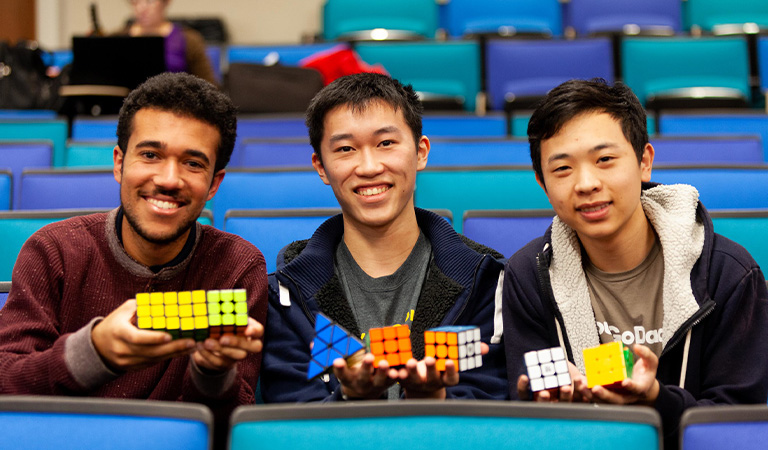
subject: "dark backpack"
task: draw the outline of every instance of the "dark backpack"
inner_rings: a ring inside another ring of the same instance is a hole
[[[42,58],[42,52],[34,41],[21,41],[13,46],[6,42],[0,42],[0,109],[58,109],[58,85],[57,80],[50,78],[46,75],[46,66]]]

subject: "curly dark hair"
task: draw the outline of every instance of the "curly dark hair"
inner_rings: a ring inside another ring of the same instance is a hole
[[[217,151],[214,174],[227,166],[235,145],[237,122],[235,107],[229,98],[208,82],[187,73],[164,73],[150,78],[130,93],[120,109],[117,129],[118,145],[124,153],[127,149],[128,142],[133,130],[133,119],[137,111],[144,108],[152,108],[196,119],[214,126],[220,132],[220,139]]]
[[[608,114],[620,123],[624,136],[634,149],[639,163],[642,159],[645,146],[649,141],[645,111],[638,99],[629,87],[618,81],[611,87],[604,79],[596,78],[591,80],[569,80],[552,89],[537,106],[528,124],[528,137],[533,168],[539,178],[543,181],[541,157],[541,142],[554,136],[570,120],[584,113],[599,112]]]
[[[375,73],[360,73],[339,78],[321,90],[313,99],[306,113],[306,124],[309,130],[310,142],[315,152],[322,163],[320,148],[323,137],[325,116],[336,107],[346,105],[356,112],[363,111],[374,101],[380,100],[390,105],[396,110],[402,111],[405,122],[410,128],[417,146],[422,134],[422,119],[423,107],[416,93],[410,85],[404,85],[389,76]]]

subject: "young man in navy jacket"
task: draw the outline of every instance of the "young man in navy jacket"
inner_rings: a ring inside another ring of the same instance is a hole
[[[431,143],[421,132],[422,107],[413,89],[381,74],[361,74],[339,79],[317,94],[307,112],[313,164],[322,180],[332,187],[343,213],[323,223],[309,240],[296,242],[283,249],[278,256],[276,272],[269,276],[269,305],[262,377],[262,394],[266,402],[293,402],[378,399],[383,398],[507,398],[505,366],[501,340],[500,277],[503,273],[502,255],[458,235],[444,218],[414,207],[415,174],[426,166]],[[372,353],[350,368],[342,358],[335,361],[332,375],[307,381],[315,314],[321,311],[358,337],[372,328],[404,323],[410,326],[414,357],[400,370],[391,369],[384,360],[374,367]],[[479,325],[486,353],[482,367],[459,374],[450,362],[445,372],[436,371],[434,358],[424,357],[423,331],[441,325]]]
[[[503,311],[510,391],[513,398],[547,401],[582,401],[651,405],[661,414],[666,448],[675,448],[680,416],[689,406],[743,403],[765,403],[768,392],[768,360],[763,357],[768,323],[768,295],[762,271],[744,248],[716,233],[694,186],[650,184],[654,150],[648,139],[645,111],[630,89],[619,83],[611,87],[601,80],[571,80],[552,90],[534,112],[528,130],[532,160],[537,180],[546,193],[557,215],[544,236],[534,240],[510,258],[505,270]],[[582,349],[618,340],[632,347],[636,360],[632,377],[622,382],[622,390],[610,390],[600,386],[587,389]],[[573,386],[530,394],[523,358],[525,352],[561,345],[566,350],[574,380]]]

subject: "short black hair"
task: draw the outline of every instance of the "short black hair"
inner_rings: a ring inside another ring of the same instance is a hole
[[[212,125],[219,131],[220,139],[217,151],[214,173],[225,168],[229,161],[234,148],[237,128],[237,111],[231,100],[210,83],[187,73],[171,73],[167,72],[150,78],[130,93],[120,109],[117,129],[118,145],[124,154],[127,149],[129,139],[133,131],[133,119],[138,110],[149,108],[170,112],[185,117],[190,117]]]
[[[306,112],[306,122],[309,132],[310,142],[315,152],[322,163],[320,148],[324,131],[324,121],[327,113],[339,106],[346,105],[356,112],[364,111],[372,103],[379,100],[391,105],[394,109],[402,111],[405,122],[409,127],[417,144],[422,136],[422,120],[423,106],[416,93],[410,85],[403,85],[398,81],[386,75],[373,73],[360,73],[339,78],[321,90],[312,100]]]
[[[585,113],[606,113],[619,122],[625,137],[634,149],[639,163],[642,159],[645,146],[649,141],[645,111],[638,99],[628,86],[618,81],[611,87],[604,79],[596,78],[589,80],[569,80],[552,89],[537,106],[529,122],[527,130],[532,164],[535,172],[543,183],[541,155],[541,142],[556,135],[565,124],[575,117]]]

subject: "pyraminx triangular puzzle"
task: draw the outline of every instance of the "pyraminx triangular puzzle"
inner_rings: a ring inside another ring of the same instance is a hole
[[[361,341],[355,337],[350,335],[346,330],[321,313],[317,313],[315,320],[315,336],[313,343],[307,376],[308,380],[318,377],[331,370],[334,359],[341,358],[347,359],[365,347]]]

